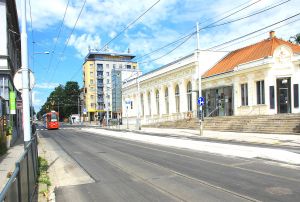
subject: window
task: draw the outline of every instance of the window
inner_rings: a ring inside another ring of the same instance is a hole
[[[131,69],[131,65],[126,65],[127,70],[128,69]]]
[[[187,97],[188,111],[192,111],[192,87],[191,82],[188,82],[187,87]]]
[[[148,93],[148,97],[147,95],[148,99],[148,103],[149,115],[151,115],[151,95],[149,91]]]
[[[109,73],[111,72],[106,72],[106,75],[109,76]]]
[[[90,69],[94,68],[93,67],[93,64],[90,64]]]
[[[94,84],[94,80],[92,79],[90,79],[90,84]]]
[[[242,106],[248,106],[248,86],[246,82],[245,84],[241,84],[241,102]]]
[[[122,64],[119,64],[119,69],[122,69]]]
[[[91,103],[90,105],[92,109],[93,108],[95,107],[95,103]]]
[[[109,69],[109,64],[106,64],[106,69]]]
[[[93,99],[94,99],[94,95],[91,95],[90,98]]]
[[[269,92],[270,96],[269,94],[270,98],[270,109],[275,109],[275,95],[274,86],[270,86],[269,88]]]
[[[113,64],[113,69],[117,68],[116,67],[116,64]]]
[[[175,90],[175,97],[176,111],[177,113],[180,112],[180,100],[179,87],[180,86],[176,85]]]
[[[294,94],[294,107],[297,108],[299,107],[299,85],[297,84],[293,84]]]
[[[265,104],[265,95],[264,84],[264,80],[260,80],[262,81],[258,81],[256,82],[257,98],[257,104]]]
[[[97,71],[103,71],[103,64],[97,64]]]
[[[169,114],[169,105],[168,92],[168,88],[166,88],[165,91],[165,102],[166,114]]]
[[[110,82],[109,78],[108,80],[107,78],[107,84],[111,83]]]
[[[157,90],[155,94],[156,96],[156,104],[157,114],[160,114],[159,101],[159,91]]]
[[[93,78],[94,74],[91,70],[90,75],[91,78],[92,76]]]

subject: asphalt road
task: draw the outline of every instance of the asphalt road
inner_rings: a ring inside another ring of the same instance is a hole
[[[56,198],[57,202],[64,201],[159,201],[276,201],[300,201],[300,169],[258,159],[245,159],[229,157],[180,149],[165,147],[108,137],[84,132],[78,129],[39,131],[44,138],[53,138],[96,182],[82,185],[58,187],[56,191]]]

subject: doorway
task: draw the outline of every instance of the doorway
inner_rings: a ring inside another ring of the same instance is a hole
[[[290,77],[286,77],[288,78],[283,78],[277,79],[277,112],[280,113],[291,113],[291,84]]]

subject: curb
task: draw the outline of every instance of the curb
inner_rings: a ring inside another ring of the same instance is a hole
[[[38,185],[38,202],[45,202],[49,201],[47,200],[48,196],[48,188],[46,184],[40,183]]]

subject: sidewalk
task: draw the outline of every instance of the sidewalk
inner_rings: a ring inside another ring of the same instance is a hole
[[[205,140],[214,141],[212,140],[242,143],[263,144],[270,145],[289,146],[296,147],[300,147],[300,135],[276,134],[254,133],[230,132],[212,131],[204,130],[202,136],[200,136],[200,131],[191,129],[182,129],[160,128],[150,128],[144,127],[140,130],[136,130],[135,126],[129,124],[129,129],[126,129],[126,125],[118,126],[113,126],[109,128],[112,129],[123,130],[141,133],[150,134],[173,136],[179,136],[183,138],[187,137],[192,138],[196,138],[201,140]]]
[[[104,136],[108,136],[152,144],[179,148],[211,153],[213,153],[225,156],[232,156],[244,158],[256,158],[263,159],[300,166],[300,154],[295,152],[280,148],[270,148],[257,146],[257,144],[262,142],[273,143],[273,141],[288,141],[288,144],[300,146],[299,136],[290,136],[284,135],[281,137],[278,135],[271,135],[267,138],[263,137],[269,134],[254,134],[226,132],[222,132],[206,131],[203,136],[199,137],[197,130],[193,130],[149,128],[145,128],[139,131],[123,129],[93,128],[81,128],[81,130]],[[256,145],[228,144],[228,141],[219,142],[217,141],[207,141],[208,138],[212,139],[221,138],[223,140],[231,138],[234,136],[234,140],[238,139],[239,142],[256,141]]]
[[[13,172],[15,168],[15,164],[17,160],[19,160],[21,156],[24,151],[23,136],[20,136],[16,141],[13,146],[8,149],[7,153],[0,157],[0,191],[3,189],[7,182],[9,180],[8,175],[9,172]]]

